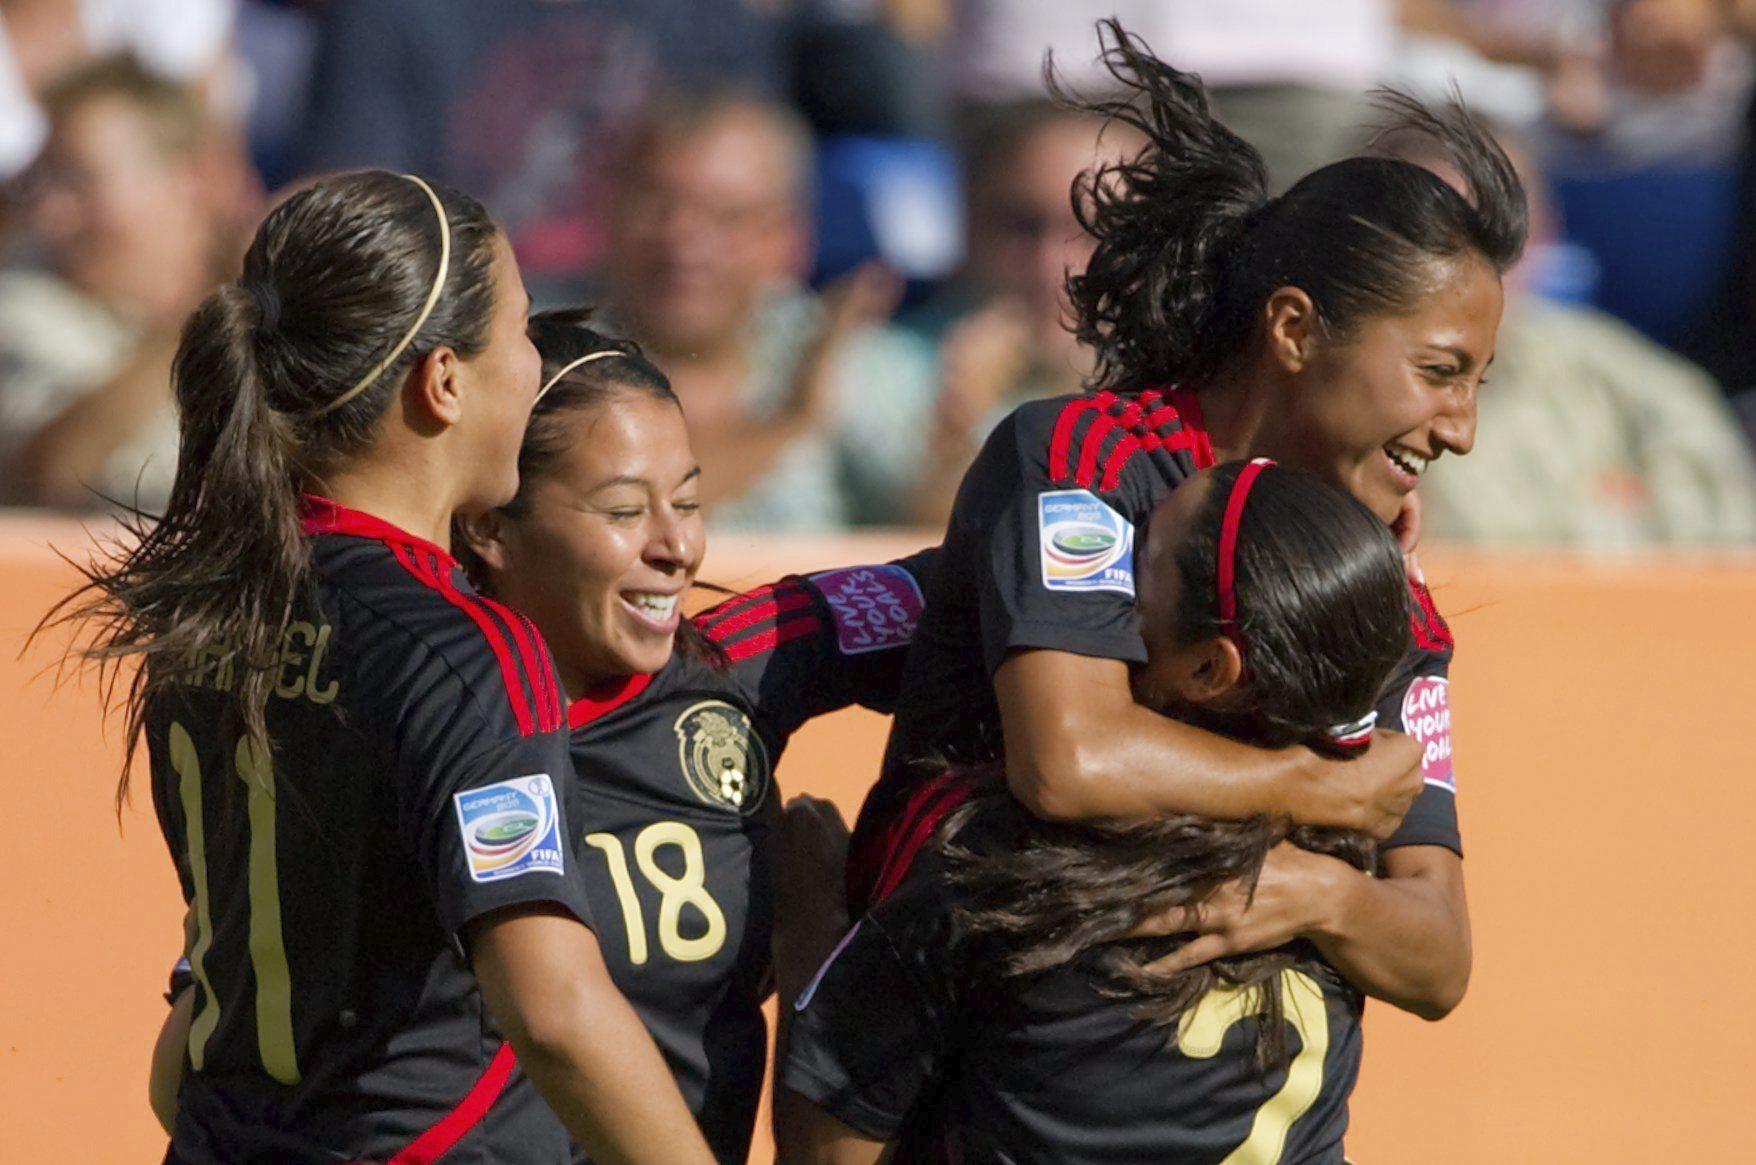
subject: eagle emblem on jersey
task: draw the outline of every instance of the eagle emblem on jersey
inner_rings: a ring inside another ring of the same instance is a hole
[[[765,747],[744,713],[726,702],[710,700],[696,703],[682,713],[673,726],[679,742],[679,764],[690,787],[704,802],[748,814],[760,805],[766,793],[769,776],[769,765]]]

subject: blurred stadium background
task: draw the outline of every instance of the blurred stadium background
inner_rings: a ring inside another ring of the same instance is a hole
[[[1437,464],[1426,481],[1427,571],[1460,639],[1455,697],[1478,967],[1469,1000],[1437,1027],[1374,1009],[1351,1143],[1356,1161],[1663,1162],[1747,1157],[1744,1067],[1756,1020],[1744,979],[1756,943],[1736,921],[1756,887],[1744,834],[1753,809],[1744,661],[1756,653],[1756,195],[1752,0],[212,0],[0,0],[0,504],[0,632],[0,740],[6,742],[3,1003],[0,1160],[149,1161],[162,1143],[145,1104],[145,1064],[182,915],[148,806],[110,814],[118,732],[104,733],[90,685],[56,684],[52,642],[19,656],[25,633],[74,577],[48,547],[78,554],[117,498],[152,507],[169,484],[176,434],[166,374],[182,318],[234,265],[264,207],[307,175],[362,165],[418,170],[479,195],[510,231],[540,306],[591,301],[672,373],[706,462],[724,433],[771,425],[788,433],[786,455],[741,479],[707,482],[715,542],[705,576],[731,584],[931,541],[962,470],[995,418],[1021,399],[1077,387],[1084,358],[1059,327],[1058,280],[1086,254],[1066,198],[1074,173],[1130,145],[1046,104],[1040,74],[1045,49],[1075,86],[1095,86],[1093,21],[1114,13],[1168,59],[1205,76],[1226,119],[1261,148],[1280,184],[1358,145],[1375,84],[1440,98],[1455,87],[1515,152],[1536,196],[1536,238],[1514,278],[1474,455]],[[809,729],[781,771],[784,788],[833,796],[851,812],[875,768],[881,724],[851,713]]]

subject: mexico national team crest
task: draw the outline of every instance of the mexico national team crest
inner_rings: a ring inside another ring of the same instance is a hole
[[[1122,515],[1085,489],[1046,492],[1039,495],[1039,541],[1044,585],[1051,590],[1085,591],[1106,590],[1135,595],[1133,566],[1134,528]]]
[[[691,788],[704,802],[748,814],[760,805],[767,790],[769,767],[764,745],[744,713],[724,701],[710,700],[696,703],[681,714],[673,726],[679,742],[680,766]]]

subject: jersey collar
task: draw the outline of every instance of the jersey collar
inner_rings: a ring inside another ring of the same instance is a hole
[[[600,685],[569,705],[568,722],[570,728],[582,728],[636,698],[649,686],[654,678],[653,674],[636,674],[615,678]]]
[[[1218,464],[1196,393],[1190,389],[1179,387],[1164,391],[1165,400],[1176,410],[1177,415],[1191,435],[1193,445],[1190,451],[1193,462],[1198,470],[1211,468]]]
[[[305,535],[335,534],[365,538],[388,544],[402,544],[437,555],[448,567],[456,565],[456,560],[447,549],[370,514],[344,506],[320,495],[306,493],[301,500],[301,523]]]

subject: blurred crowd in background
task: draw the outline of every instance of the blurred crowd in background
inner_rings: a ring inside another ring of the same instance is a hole
[[[1422,487],[1428,536],[1493,545],[1627,547],[1756,543],[1756,120],[1751,117],[1756,0],[493,0],[0,0],[0,501],[81,511],[162,501],[174,470],[176,434],[168,371],[183,319],[210,287],[229,277],[264,207],[307,175],[366,165],[421,172],[479,196],[510,232],[538,306],[588,301],[672,376],[702,458],[710,518],[722,527],[798,532],[942,522],[963,471],[996,418],[1026,397],[1077,391],[1091,368],[1063,324],[1062,280],[1089,252],[1068,197],[1076,173],[1139,143],[1049,102],[1042,78],[1045,51],[1072,88],[1097,86],[1095,20],[1114,14],[1172,63],[1203,75],[1226,122],[1259,147],[1279,185],[1363,145],[1373,86],[1389,84],[1435,100],[1455,90],[1502,135],[1534,193],[1533,247],[1514,274],[1473,455],[1436,462]]]

